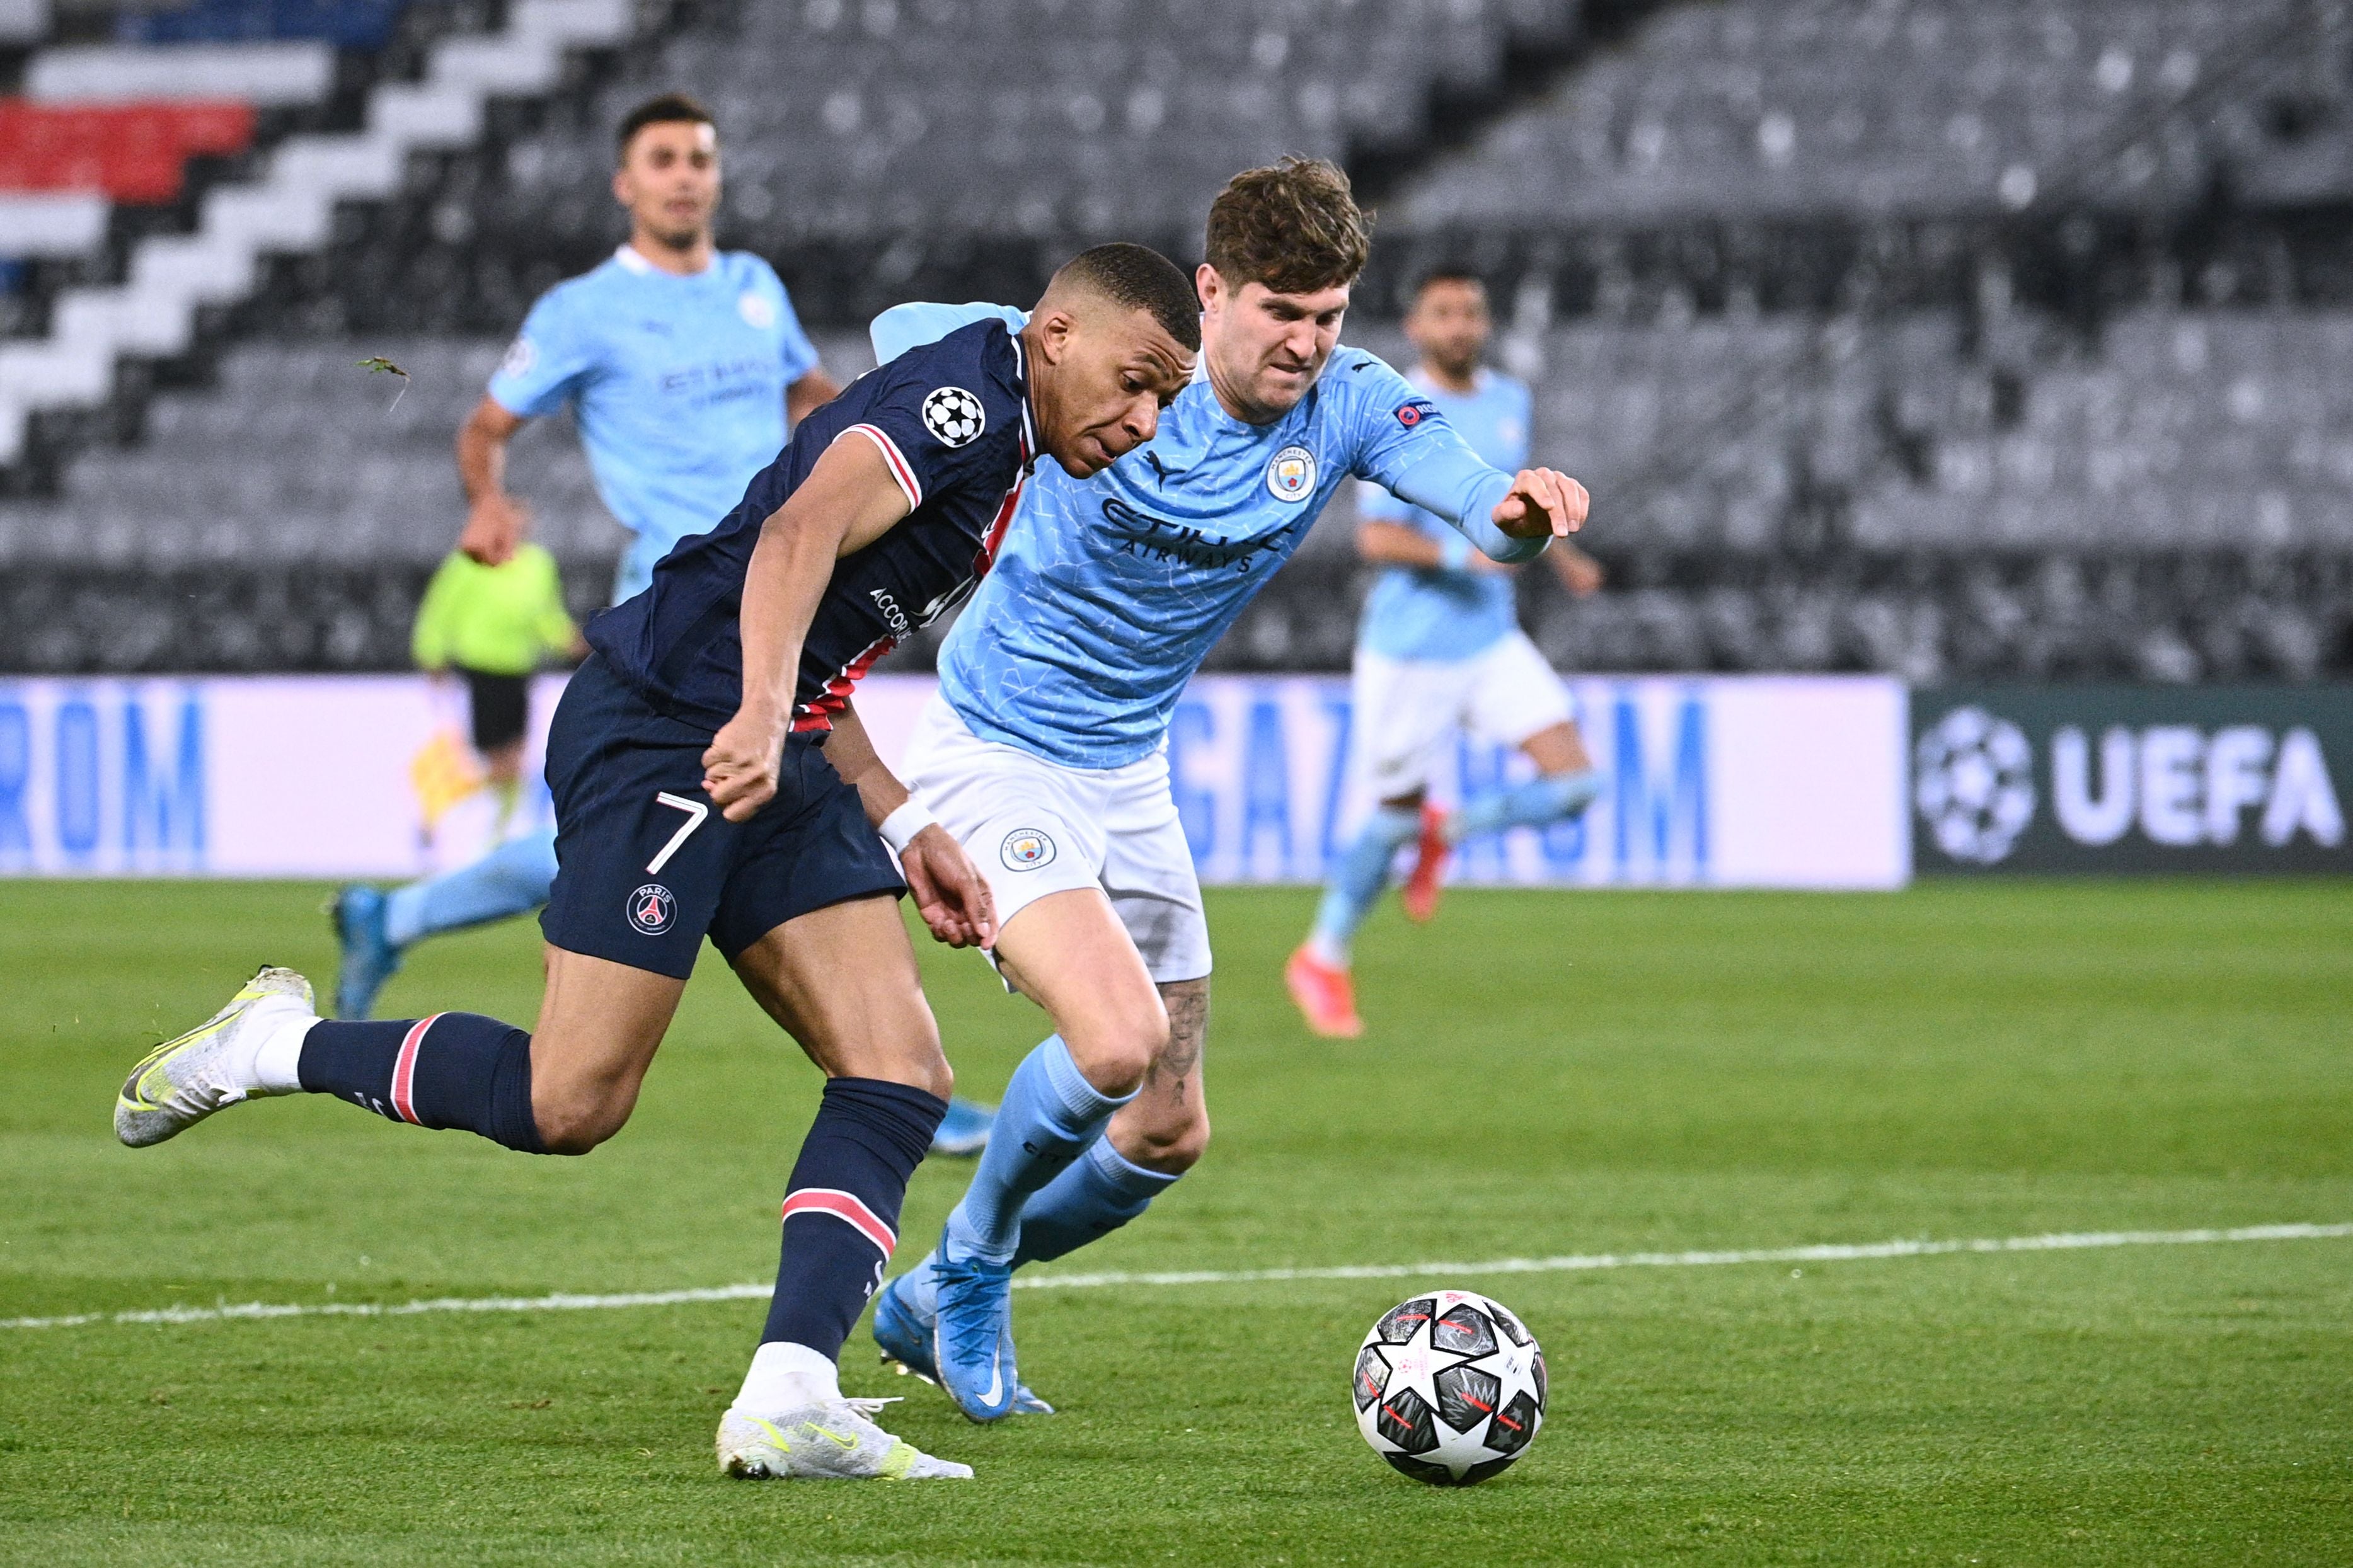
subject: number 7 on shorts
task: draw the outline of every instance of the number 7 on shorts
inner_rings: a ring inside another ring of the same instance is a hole
[[[659,805],[686,813],[686,819],[646,866],[646,873],[650,875],[659,873],[690,836],[706,820],[710,811],[708,804],[667,792],[658,792],[656,798]]]

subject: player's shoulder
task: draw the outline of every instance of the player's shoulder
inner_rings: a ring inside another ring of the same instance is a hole
[[[1528,383],[1500,370],[1486,368],[1480,372],[1482,392],[1498,402],[1525,406],[1532,402],[1532,390]]]
[[[1027,404],[1021,348],[1005,322],[993,317],[965,324],[935,340],[911,347],[861,378],[870,408],[892,410],[919,424],[931,439],[950,449],[992,449],[999,441],[1030,444],[1025,436]]]
[[[1360,430],[1376,422],[1395,420],[1410,428],[1438,410],[1411,381],[1375,353],[1345,345],[1335,348],[1317,387],[1319,410],[1325,419]]]
[[[1404,400],[1422,395],[1409,378],[1376,353],[1347,345],[1336,346],[1323,378],[1324,389],[1338,402],[1350,407],[1373,406],[1385,411]]]
[[[780,277],[765,258],[754,252],[721,250],[714,253],[713,265],[726,282],[741,288],[754,289],[779,296],[786,296],[788,292]]]
[[[613,296],[627,288],[633,275],[615,255],[590,269],[557,282],[540,294],[530,310],[528,320],[541,328],[558,321],[585,328],[593,326],[610,305]]]

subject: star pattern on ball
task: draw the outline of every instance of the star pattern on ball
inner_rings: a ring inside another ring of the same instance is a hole
[[[1393,1467],[1419,1480],[1443,1485],[1472,1485],[1509,1468],[1529,1446],[1542,1423],[1546,1390],[1541,1351],[1524,1324],[1499,1304],[1472,1292],[1450,1289],[1409,1300],[1382,1317],[1361,1346],[1354,1381],[1358,1426],[1366,1441]]]
[[[1400,1390],[1411,1390],[1435,1411],[1440,1400],[1435,1384],[1439,1373],[1455,1365],[1478,1359],[1475,1355],[1441,1350],[1434,1342],[1437,1315],[1434,1311],[1417,1326],[1411,1337],[1402,1343],[1394,1345],[1377,1344],[1372,1348],[1389,1370],[1384,1387],[1384,1397],[1392,1396]]]
[[[959,447],[976,438],[986,427],[986,410],[976,395],[959,386],[944,386],[929,393],[922,405],[921,415],[926,428],[947,447]]]

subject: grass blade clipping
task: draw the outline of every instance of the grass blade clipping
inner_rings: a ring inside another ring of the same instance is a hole
[[[375,356],[356,362],[360,369],[375,374],[388,374],[399,378],[402,384],[387,412],[396,409],[399,401],[405,395],[409,378],[407,373],[389,359],[382,356]]]

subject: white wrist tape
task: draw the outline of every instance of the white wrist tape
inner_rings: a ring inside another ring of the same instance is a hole
[[[913,838],[926,828],[937,825],[935,816],[911,795],[907,800],[887,816],[877,830],[894,852],[902,854]]]

